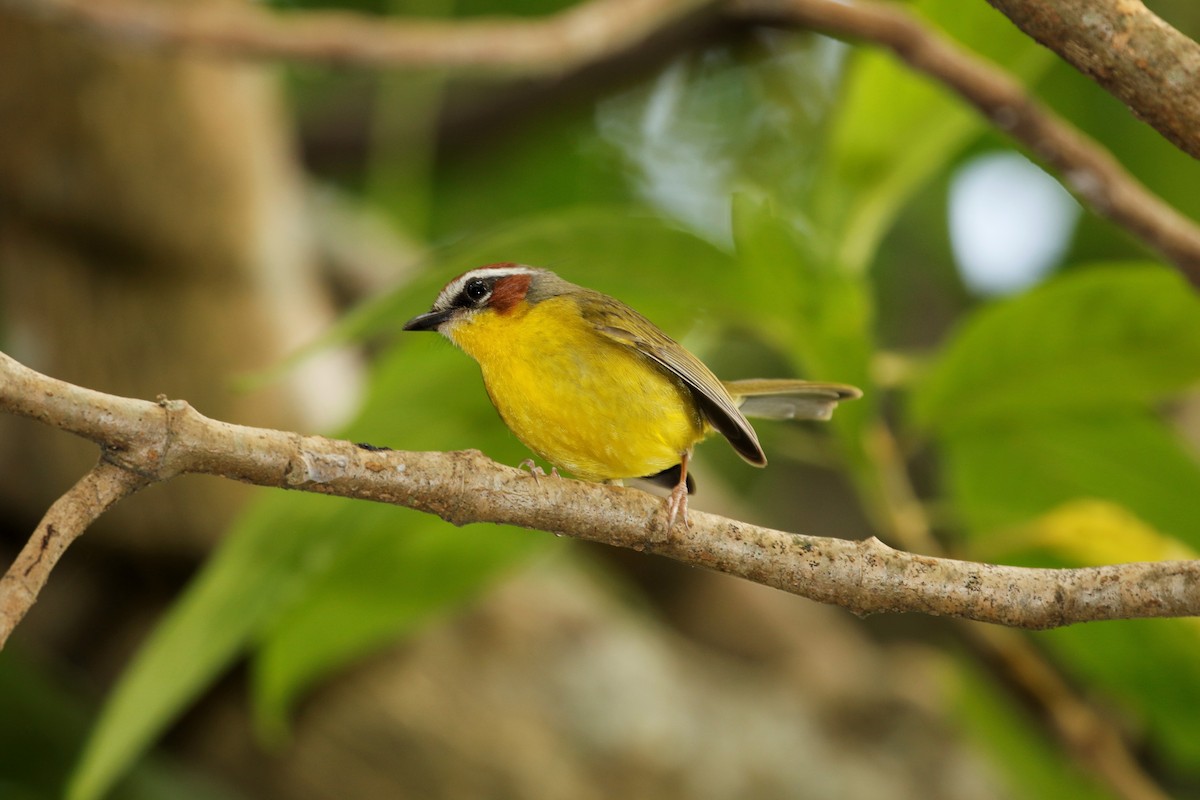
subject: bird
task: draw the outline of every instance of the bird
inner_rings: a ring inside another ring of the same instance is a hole
[[[528,449],[554,467],[586,481],[616,483],[640,478],[671,489],[666,505],[668,531],[680,519],[688,527],[687,502],[696,485],[688,470],[694,446],[715,431],[725,437],[736,452],[751,465],[764,467],[768,461],[747,415],[776,419],[828,419],[838,402],[861,397],[861,390],[845,384],[779,379],[720,380],[697,358],[643,315],[613,297],[574,284],[545,269],[505,261],[472,269],[447,282],[430,309],[406,322],[404,331],[437,331],[478,363],[487,393],[503,422]],[[535,477],[545,473],[530,460],[525,462]]]

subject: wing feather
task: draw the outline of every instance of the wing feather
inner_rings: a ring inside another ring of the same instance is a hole
[[[615,300],[599,293],[590,293],[588,300],[580,303],[581,315],[601,334],[622,345],[633,348],[682,381],[691,390],[704,417],[714,428],[727,438],[736,451],[748,462],[760,466],[766,464],[766,458],[754,430],[722,383],[701,361],[664,333],[646,318]]]

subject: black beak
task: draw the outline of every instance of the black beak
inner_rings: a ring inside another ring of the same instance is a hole
[[[434,331],[451,316],[451,310],[444,310],[440,311],[432,311],[416,316],[403,325],[403,330],[410,331]]]

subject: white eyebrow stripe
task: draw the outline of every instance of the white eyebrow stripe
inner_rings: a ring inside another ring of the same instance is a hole
[[[449,308],[455,298],[461,293],[467,282],[477,278],[496,278],[524,274],[531,275],[542,271],[535,268],[523,266],[487,267],[470,270],[446,285],[439,294],[434,304],[434,308]]]

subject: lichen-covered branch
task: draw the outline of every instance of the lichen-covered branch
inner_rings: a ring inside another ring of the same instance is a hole
[[[495,521],[652,553],[734,575],[863,614],[883,612],[916,612],[973,619],[1026,628],[1044,628],[1084,621],[1200,614],[1200,561],[1139,563],[1066,570],[1030,569],[928,557],[895,550],[873,538],[857,541],[787,533],[703,513],[692,514],[693,527],[667,530],[661,500],[638,490],[559,479],[534,479],[526,472],[496,464],[477,451],[441,453],[380,450],[326,438],[229,424],[204,417],[183,401],[142,401],[95,392],[44,376],[0,353],[0,410],[27,416],[95,441],[104,449],[104,466],[57,502],[48,517],[76,513],[80,530],[108,505],[142,485],[188,473],[204,473],[262,485],[385,502],[432,513],[456,524]],[[13,625],[25,612],[41,586],[16,585],[23,564],[15,564],[4,580],[0,606]],[[92,489],[101,478],[115,487],[101,495]],[[117,481],[114,470],[127,474]]]
[[[1190,155],[1200,159],[1200,45],[1158,17],[1139,0],[987,0],[1029,36],[1041,43],[1122,100],[1133,112]]]

